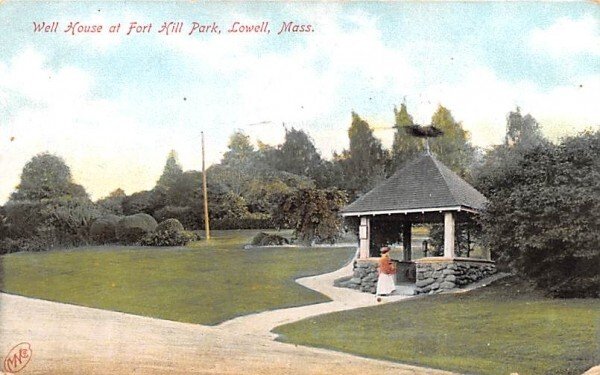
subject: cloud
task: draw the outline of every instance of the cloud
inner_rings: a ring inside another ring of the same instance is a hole
[[[236,105],[227,113],[234,123],[241,124],[271,120],[272,126],[258,126],[248,130],[252,137],[273,144],[281,142],[283,137],[281,122],[307,130],[325,156],[347,147],[346,130],[350,123],[349,112],[355,109],[374,126],[392,125],[392,104],[404,96],[408,98],[410,111],[419,123],[428,123],[438,104],[446,105],[471,133],[473,144],[487,146],[501,142],[504,136],[507,113],[518,106],[538,119],[549,136],[554,138],[596,125],[600,116],[593,102],[598,76],[577,77],[571,82],[546,90],[527,80],[512,82],[501,79],[493,71],[457,45],[461,67],[438,61],[432,65],[415,65],[403,51],[386,45],[377,18],[360,12],[351,13],[319,12],[312,9],[310,15],[318,32],[300,36],[288,36],[285,49],[267,52],[263,43],[271,37],[233,37],[198,40],[183,38],[168,46],[190,58],[201,69],[206,66],[235,77],[225,89],[235,98]],[[572,51],[589,52],[597,22],[593,18],[584,17],[578,20],[562,19],[547,29],[533,31],[532,38],[538,48],[554,48],[555,33],[561,34],[559,43],[568,43]],[[428,80],[432,69],[451,70],[455,77],[446,81]],[[389,108],[364,102],[364,96],[376,96],[390,100]],[[377,131],[385,145],[390,145],[394,131]],[[408,44],[423,50],[449,46],[425,45],[416,39]],[[295,10],[298,19],[303,19],[302,12]],[[240,19],[249,18],[239,14]]]
[[[537,28],[532,31],[529,37],[528,43],[535,51],[547,53],[555,57],[567,57],[574,54],[587,54],[595,56],[600,56],[600,45],[599,22],[597,18],[587,14],[586,16],[576,19],[566,17],[558,19],[555,23],[544,29]]]
[[[91,76],[78,68],[67,66],[54,70],[47,68],[44,55],[28,47],[7,63],[0,62],[0,110],[8,114],[0,125],[0,168],[3,172],[0,188],[0,201],[6,199],[18,183],[22,167],[35,154],[46,151],[62,156],[71,168],[76,182],[83,184],[93,197],[98,198],[120,186],[130,192],[152,187],[162,167],[168,147],[159,143],[161,139],[169,139],[168,133],[145,128],[134,119],[120,111],[117,103],[92,97],[91,92],[95,84]],[[158,152],[147,153],[149,146]]]
[[[573,135],[582,130],[600,127],[600,107],[595,104],[600,87],[600,75],[576,77],[567,85],[555,87],[549,90],[542,90],[534,84],[526,81],[511,83],[501,80],[492,70],[480,67],[465,74],[464,79],[454,84],[444,83],[427,87],[422,94],[423,100],[416,104],[414,110],[415,120],[421,123],[428,123],[438,104],[442,104],[451,110],[455,119],[462,122],[465,129],[470,131],[473,143],[480,146],[487,146],[500,143],[505,135],[506,115],[519,105],[524,113],[529,113],[540,122],[543,132],[553,140],[566,135]]]
[[[280,22],[271,21],[271,35],[222,35],[218,37],[198,38],[181,35],[162,39],[164,46],[186,57],[198,76],[204,76],[214,71],[228,84],[215,89],[228,91],[226,95],[235,101],[235,105],[227,108],[227,118],[233,123],[241,125],[269,120],[274,126],[258,126],[248,130],[254,138],[272,144],[281,142],[283,135],[282,123],[306,130],[314,137],[317,146],[324,149],[326,155],[347,142],[341,141],[332,146],[330,133],[336,130],[349,125],[349,113],[353,108],[360,107],[354,99],[361,97],[367,99],[375,94],[389,93],[393,96],[399,96],[415,85],[418,74],[401,52],[388,46],[384,42],[376,19],[361,12],[342,14],[314,11],[304,17],[302,11],[294,10],[294,20],[310,19],[317,32],[298,35],[272,35],[279,31]],[[230,18],[257,21],[246,15],[237,15]],[[269,48],[269,43],[282,43],[282,49]]]

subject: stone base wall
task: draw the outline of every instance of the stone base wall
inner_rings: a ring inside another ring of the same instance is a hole
[[[418,259],[413,263],[396,261],[398,270],[408,270],[403,273],[397,273],[397,282],[404,282],[408,280],[399,280],[403,275],[415,272],[410,268],[414,265],[416,269],[416,284],[415,294],[434,294],[464,286],[492,275],[497,272],[494,262],[467,258],[460,258],[452,259],[436,257]],[[346,287],[368,293],[375,294],[378,280],[378,258],[369,258],[367,259],[357,259],[354,263],[354,270],[351,278],[336,280],[335,286]]]
[[[379,258],[370,258],[368,259],[357,259],[354,264],[353,276],[350,278],[338,281],[335,285],[337,286],[360,290],[360,291],[375,294],[376,292],[378,277],[378,266]],[[394,260],[397,268],[396,279],[396,283],[405,282],[415,282],[415,266],[414,262],[407,262]]]
[[[469,259],[465,258],[450,259],[440,258],[423,258],[416,261],[416,294],[435,294],[469,284],[492,275],[497,272],[494,262],[490,261]]]
[[[375,294],[377,285],[378,275],[378,259],[357,259],[354,264],[354,270],[352,278],[339,282],[338,286],[359,290],[363,292]]]

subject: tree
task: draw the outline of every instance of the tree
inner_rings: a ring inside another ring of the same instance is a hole
[[[70,169],[60,157],[47,153],[43,153],[33,157],[24,167],[21,177],[21,181],[15,192],[11,196],[5,207],[6,216],[4,220],[7,232],[6,236],[12,241],[16,241],[18,250],[46,250],[55,246],[72,246],[87,242],[88,234],[92,221],[101,214],[89,199],[87,194],[82,186],[75,184],[72,180]]]
[[[302,176],[306,176],[314,179],[317,175],[318,168],[321,163],[321,157],[311,138],[302,130],[297,130],[293,128],[285,131],[285,141],[278,147],[276,152],[272,152],[268,160],[277,170],[293,173]]]
[[[517,107],[515,112],[510,112],[507,117],[507,129],[505,139],[505,146],[533,147],[543,143],[545,140],[540,130],[538,122],[529,114],[522,116],[519,107]]]
[[[298,189],[306,188],[310,188],[315,186],[314,182],[309,178],[282,171],[269,171],[259,175],[251,180],[243,196],[248,205],[248,209],[252,213],[270,214],[277,207],[276,202],[277,197],[283,194],[288,194]]]
[[[502,148],[503,158],[498,158],[496,153],[492,162],[487,162],[484,167],[477,175],[477,186],[488,198],[490,202],[481,220],[485,243],[491,249],[493,256],[520,274],[534,281],[537,286],[558,297],[600,297],[600,248],[600,198],[600,131],[566,139],[557,146],[547,143],[530,148]]]
[[[213,182],[223,185],[228,190],[239,196],[244,196],[248,191],[249,187],[254,179],[261,174],[263,167],[259,162],[257,153],[250,141],[250,137],[240,131],[236,131],[230,138],[228,146],[228,150],[224,155],[220,164],[212,166],[209,170],[208,175]]]
[[[394,107],[395,127],[396,129],[392,146],[392,158],[389,173],[389,175],[393,174],[401,165],[417,156],[423,149],[423,141],[410,135],[405,131],[404,126],[409,126],[414,125],[412,116],[408,113],[406,104],[402,102],[400,112]]]
[[[349,149],[342,152],[338,159],[342,169],[345,182],[343,187],[349,191],[352,196],[363,193],[369,190],[380,181],[385,178],[385,173],[386,153],[383,148],[381,143],[374,135],[367,122],[362,119],[358,114],[352,111],[352,120],[351,125],[348,130],[349,142]]]
[[[125,192],[121,188],[117,188],[117,189],[113,191],[107,196],[101,199],[96,202],[99,208],[103,209],[108,212],[117,215],[123,215],[123,210],[122,203],[126,196]]]
[[[172,187],[167,193],[167,204],[173,206],[181,206],[179,207],[198,205],[202,205],[202,172],[196,171],[186,171],[180,175]],[[207,176],[212,176],[209,172]]]
[[[461,124],[454,119],[450,111],[443,106],[439,105],[437,110],[432,117],[431,124],[444,132],[443,136],[431,139],[429,141],[431,151],[437,156],[439,160],[456,173],[464,177],[468,176],[468,172],[473,161],[474,149],[469,141],[469,133],[463,129]]]
[[[122,213],[126,215],[133,215],[139,213],[153,214],[154,208],[152,204],[152,191],[140,191],[132,194],[123,198],[122,203]]]
[[[173,149],[169,153],[163,172],[161,176],[157,182],[156,186],[165,188],[167,190],[171,188],[182,174],[183,172],[182,168],[179,163],[177,154]]]
[[[289,194],[279,196],[277,207],[272,213],[273,221],[280,227],[293,228],[296,236],[299,240],[306,244],[318,243],[322,242],[333,243],[339,236],[344,222],[338,212],[347,204],[347,196],[345,192],[337,189],[322,189],[310,188],[308,189],[301,189]]]
[[[256,156],[254,147],[250,141],[250,137],[241,131],[236,131],[229,139],[228,149],[223,156],[221,164],[237,166],[242,165],[248,165],[252,163]]]
[[[166,194],[165,205],[152,212],[156,219],[160,221],[171,218],[177,218],[187,229],[198,229],[203,227],[204,219],[202,180],[202,173],[198,171],[185,171],[178,179],[174,185]],[[249,214],[246,201],[243,197],[231,190],[214,175],[213,166],[207,171],[207,180],[209,215],[211,220],[231,220],[243,218]],[[151,198],[149,195],[146,201]]]
[[[22,172],[20,184],[17,186],[16,191],[11,194],[10,201],[16,201],[25,200],[36,201],[47,199],[64,197],[83,198],[88,198],[87,194],[82,186],[73,183],[70,169],[66,164],[63,159],[58,156],[48,153],[42,153],[33,157],[25,166]]]
[[[8,230],[7,223],[6,208],[2,206],[0,206],[0,242],[4,240],[4,239],[8,237]],[[2,253],[0,249],[0,254]]]

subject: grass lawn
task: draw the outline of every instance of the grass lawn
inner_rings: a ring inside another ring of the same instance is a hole
[[[557,300],[545,298],[526,284],[512,278],[500,281],[491,286],[465,294],[428,296],[406,301],[344,312],[330,314],[279,327],[275,331],[284,342],[321,347],[372,357],[465,373],[486,374],[580,374],[591,367],[600,364],[600,300]]]
[[[15,253],[0,257],[0,289],[6,292],[44,299],[178,321],[213,325],[237,316],[267,310],[329,301],[327,297],[300,286],[294,282],[295,278],[323,273],[339,268],[351,258],[355,248],[278,248],[243,250],[243,246],[259,231],[215,231],[210,241],[196,242],[185,248],[95,247],[39,253]]]

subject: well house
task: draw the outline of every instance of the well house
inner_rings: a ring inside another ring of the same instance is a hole
[[[415,282],[415,293],[436,293],[466,285],[497,272],[493,260],[455,256],[456,224],[473,221],[473,217],[483,210],[487,201],[485,197],[472,186],[438,160],[429,152],[425,152],[402,167],[393,175],[343,209],[341,214],[345,217],[355,217],[359,219],[359,255],[354,265],[354,276],[343,285],[374,294],[377,277],[377,264],[380,254],[380,248],[390,238],[389,234],[397,233],[402,242],[403,247],[402,258],[397,260],[397,283]],[[425,223],[444,223],[443,256],[428,256],[413,260],[412,241],[412,229],[414,225]]]

